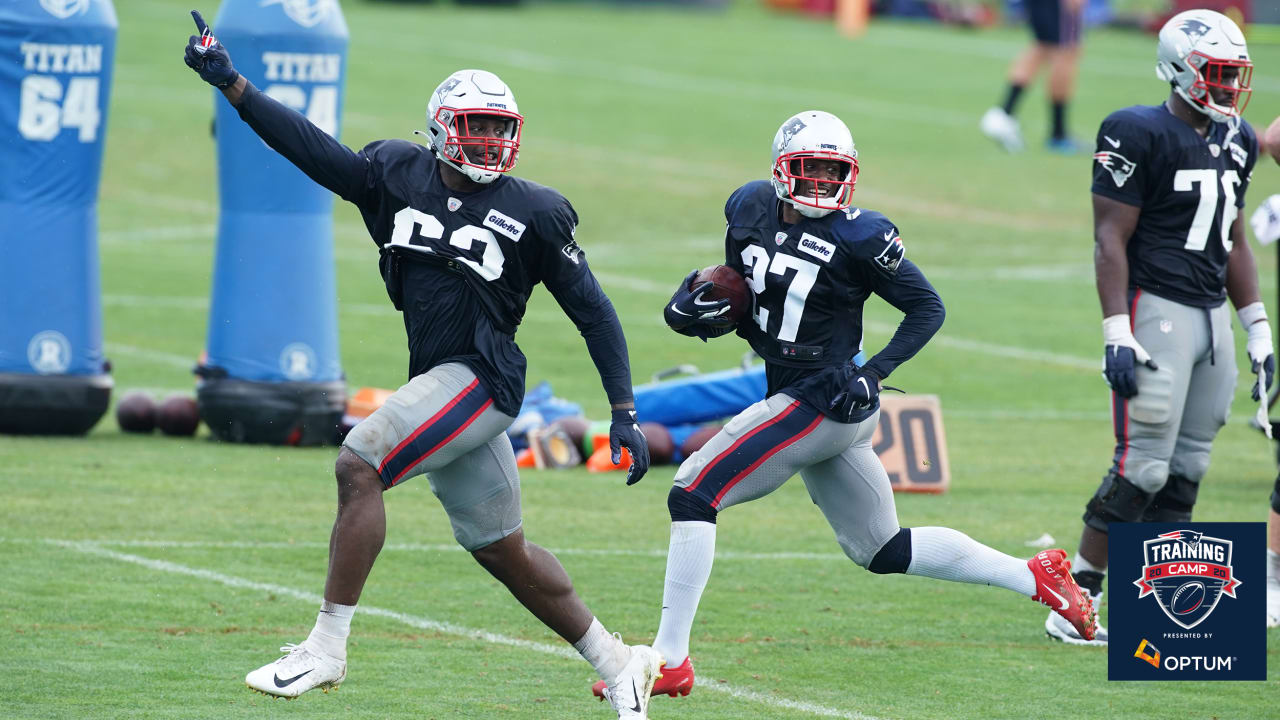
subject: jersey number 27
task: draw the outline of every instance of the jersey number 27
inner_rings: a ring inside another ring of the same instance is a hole
[[[795,270],[794,275],[788,285],[782,313],[782,319],[776,338],[782,342],[795,342],[808,294],[817,280],[819,265],[781,252],[774,253],[772,260],[762,246],[748,245],[741,252],[742,259],[748,270],[748,282],[756,297],[756,311],[754,318],[762,331],[768,334],[769,308],[763,306],[760,299],[766,288],[766,275],[771,273],[785,278],[787,270]]]

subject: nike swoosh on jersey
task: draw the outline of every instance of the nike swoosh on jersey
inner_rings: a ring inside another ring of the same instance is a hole
[[[1108,136],[1104,135],[1103,138],[1114,148],[1119,148],[1122,142],[1115,140]]]

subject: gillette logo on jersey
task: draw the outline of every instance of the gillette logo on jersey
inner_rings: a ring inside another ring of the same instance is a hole
[[[491,209],[483,224],[488,227],[496,230],[510,237],[515,241],[519,241],[523,234],[526,228],[525,224],[515,220],[504,214],[496,210]]]
[[[1265,680],[1265,573],[1262,554],[1265,547],[1264,523],[1111,523],[1109,533],[1110,607],[1109,680]],[[1225,611],[1214,613],[1224,603],[1230,605]],[[1149,649],[1134,653],[1134,647]]]

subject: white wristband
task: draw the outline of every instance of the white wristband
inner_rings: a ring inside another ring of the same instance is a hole
[[[1105,345],[1130,345],[1134,343],[1130,322],[1130,316],[1126,314],[1118,314],[1104,318],[1102,326]]]
[[[1264,304],[1259,301],[1237,309],[1237,316],[1240,321],[1243,328],[1247,331],[1254,324],[1260,322],[1265,322],[1268,318]]]

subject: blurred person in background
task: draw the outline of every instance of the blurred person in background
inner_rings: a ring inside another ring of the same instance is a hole
[[[1067,106],[1073,95],[1078,62],[1085,0],[1025,0],[1025,9],[1034,38],[1033,44],[1014,60],[1008,71],[1008,86],[1003,105],[990,108],[981,119],[980,128],[984,134],[1009,152],[1019,152],[1025,147],[1020,125],[1015,115],[1018,104],[1026,88],[1035,78],[1045,64],[1049,66],[1048,93],[1051,103],[1051,131],[1046,146],[1051,151],[1064,154],[1075,154],[1083,148],[1068,134],[1066,122]]]
[[[1212,441],[1227,419],[1237,380],[1229,298],[1247,335],[1247,351],[1253,372],[1263,374],[1252,387],[1255,402],[1272,384],[1275,368],[1271,329],[1259,292],[1256,264],[1239,214],[1259,152],[1254,130],[1240,116],[1248,100],[1253,67],[1242,31],[1228,17],[1209,10],[1192,10],[1175,15],[1159,31],[1156,74],[1171,86],[1167,100],[1156,106],[1129,106],[1105,118],[1097,134],[1092,191],[1094,214],[1096,283],[1103,316],[1104,375],[1112,390],[1113,426],[1116,440],[1112,466],[1086,507],[1073,577],[1100,605],[1108,559],[1108,524],[1114,522],[1190,522],[1201,482],[1208,471]],[[1048,636],[1072,644],[1107,644],[1105,627],[1090,641],[1052,614],[1044,622]]]
[[[613,409],[609,439],[615,464],[625,446],[633,457],[627,484],[637,482],[648,467],[647,443],[636,422],[626,342],[613,306],[600,287],[574,237],[578,219],[570,203],[555,190],[508,174],[517,160],[523,121],[510,88],[491,72],[464,69],[449,76],[431,94],[426,114],[428,147],[401,140],[380,140],[355,153],[299,114],[259,91],[233,68],[229,55],[193,10],[199,35],[189,37],[184,60],[203,80],[218,88],[260,138],[318,183],[357,206],[381,254],[379,266],[394,306],[402,311],[409,342],[410,380],[349,433],[337,458],[338,509],[331,536],[329,564],[321,608],[312,632],[302,643],[281,648],[286,655],[246,675],[247,686],[268,695],[291,698],[318,687],[326,692],[346,679],[349,626],[367,578],[386,538],[383,492],[424,472],[448,515],[456,540],[532,614],[576,648],[607,684],[619,718],[643,719],[662,658],[647,646],[629,646],[605,630],[576,593],[569,577],[554,555],[524,538],[516,460],[505,431],[522,405],[526,360],[513,339],[534,286],[543,283],[583,335]]]

